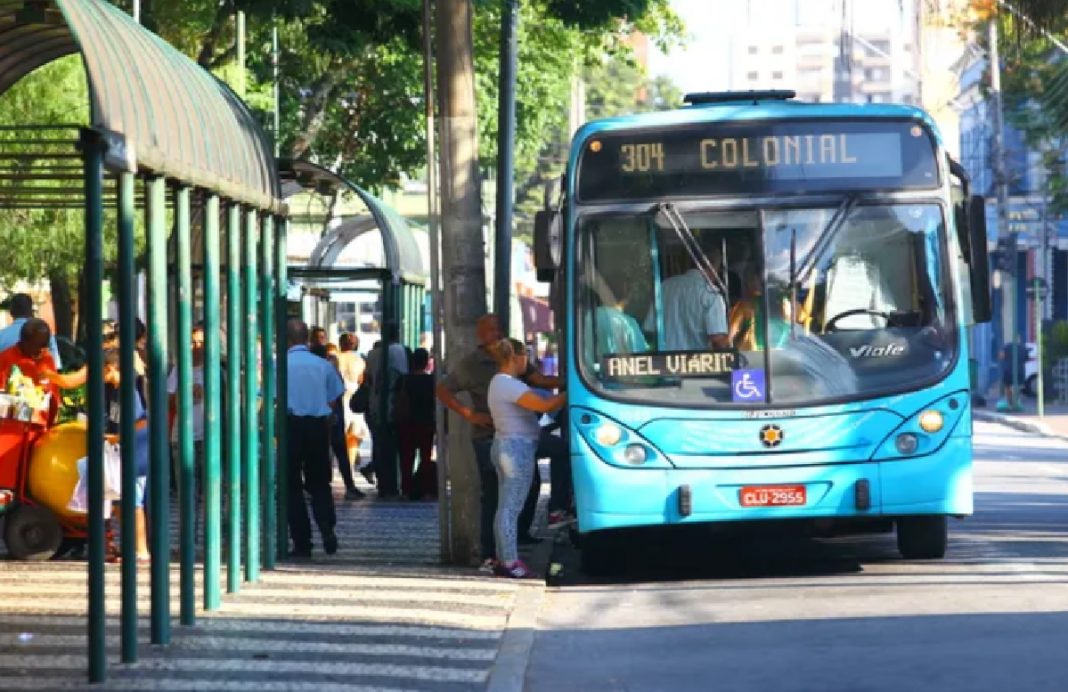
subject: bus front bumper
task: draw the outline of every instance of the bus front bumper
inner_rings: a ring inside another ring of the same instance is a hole
[[[581,453],[572,458],[580,532],[627,527],[756,520],[885,517],[920,514],[964,516],[973,513],[971,439],[963,436],[949,438],[941,449],[931,455],[890,461],[766,468],[704,469],[658,469],[622,468],[604,463],[584,444],[577,445]],[[743,489],[763,486],[804,487],[805,504],[790,506],[742,506]]]

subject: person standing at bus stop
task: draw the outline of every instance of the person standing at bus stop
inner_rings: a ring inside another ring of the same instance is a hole
[[[491,313],[480,318],[476,327],[479,346],[456,363],[435,390],[443,404],[472,424],[471,436],[481,484],[480,511],[481,571],[492,572],[497,564],[494,530],[494,520],[498,505],[498,478],[490,454],[495,430],[488,403],[488,390],[492,380],[499,370],[498,362],[490,349],[502,339],[498,317]],[[536,458],[549,458],[552,484],[549,505],[549,527],[561,526],[574,520],[570,512],[572,488],[569,453],[565,440],[543,430],[539,436]],[[539,471],[535,465],[534,476],[526,502],[518,519],[520,545],[536,543],[540,540],[531,534],[541,484]],[[563,388],[561,379],[544,376],[528,363],[524,371],[516,377],[529,386],[550,390]],[[472,406],[467,406],[456,397],[461,391],[469,394]]]
[[[312,536],[305,495],[301,490],[306,488],[311,500],[312,512],[321,535],[324,552],[329,555],[336,553],[339,544],[335,533],[336,511],[330,484],[332,473],[330,457],[330,432],[334,417],[341,415],[337,402],[344,392],[343,380],[335,367],[309,350],[307,325],[299,319],[290,319],[287,324],[287,364],[289,379],[287,406],[288,444],[288,519],[294,558],[311,558]]]

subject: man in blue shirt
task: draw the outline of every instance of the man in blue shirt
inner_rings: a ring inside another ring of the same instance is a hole
[[[0,351],[6,350],[19,342],[22,327],[28,319],[34,317],[34,306],[32,298],[28,295],[23,293],[19,293],[12,296],[7,302],[7,307],[13,320],[11,325],[0,330]],[[62,362],[54,335],[50,337],[49,350],[55,363],[57,373],[62,369]]]
[[[341,414],[337,402],[344,392],[344,384],[336,368],[327,361],[311,353],[308,348],[309,334],[307,325],[299,319],[289,319],[287,327],[288,407],[288,517],[290,533],[294,546],[292,557],[311,558],[312,534],[303,489],[310,495],[313,515],[322,537],[324,550],[329,556],[337,552],[338,544],[335,532],[336,514],[330,483],[332,472],[329,447],[332,422]]]

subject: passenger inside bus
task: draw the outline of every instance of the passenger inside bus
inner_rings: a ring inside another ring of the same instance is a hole
[[[623,271],[594,273],[592,290],[600,303],[594,312],[595,319],[591,320],[588,312],[584,328],[587,333],[592,333],[595,338],[585,340],[587,362],[594,363],[607,354],[620,355],[648,352],[648,345],[637,320],[625,311],[631,297],[627,285],[628,278]]]
[[[664,280],[661,285],[662,349],[668,351],[704,351],[709,349],[722,350],[728,347],[727,303],[726,299],[727,287],[724,280],[722,251],[715,238],[700,236],[701,249],[713,269],[712,280],[696,267],[681,243],[672,247],[668,254],[669,268],[677,272],[684,267],[689,267]],[[643,325],[646,334],[657,334],[656,305],[651,305]]]

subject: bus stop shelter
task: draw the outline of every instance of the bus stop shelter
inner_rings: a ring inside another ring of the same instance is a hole
[[[202,484],[204,499],[203,609],[220,607],[221,576],[225,570],[228,593],[258,579],[261,565],[269,570],[287,546],[285,508],[284,462],[274,449],[285,449],[284,408],[276,423],[274,353],[285,353],[284,311],[284,271],[287,210],[270,144],[248,107],[228,87],[106,0],[0,0],[0,96],[36,69],[69,55],[80,55],[86,72],[91,110],[89,122],[44,126],[4,123],[0,130],[0,209],[84,209],[87,342],[88,572],[89,681],[100,682],[106,678],[104,476],[104,391],[101,329],[105,223],[116,225],[121,370],[134,371],[136,271],[135,222],[142,212],[147,244],[148,380],[164,384],[174,363],[178,377],[180,616],[183,625],[196,623],[196,485]],[[170,434],[162,423],[150,426],[151,643],[165,646],[171,640],[169,512]],[[206,420],[203,478],[195,478],[192,430],[193,390],[191,355],[192,308],[191,231],[198,224],[204,260],[202,289],[207,305],[227,304],[227,410],[223,412],[219,311],[206,310],[203,399]],[[134,550],[134,492],[122,493],[121,650],[124,663],[138,660],[137,562]],[[136,482],[133,416],[121,417],[122,487],[131,488]],[[168,354],[168,283],[177,283],[177,348]],[[134,410],[135,379],[123,376],[120,395],[122,409]],[[169,409],[166,386],[150,387],[149,411]],[[285,401],[285,364],[280,358],[277,373],[278,400]],[[169,276],[167,251],[169,235],[175,235],[176,258]],[[224,414],[230,432],[223,450],[220,424]],[[227,297],[219,295],[224,256]],[[225,518],[221,508],[224,489],[229,499]],[[55,536],[43,529],[33,536]]]
[[[305,266],[288,266],[288,278],[301,289],[302,294],[326,302],[331,291],[350,292],[368,288],[376,293],[381,319],[379,333],[384,333],[387,326],[394,325],[399,329],[401,343],[411,348],[418,347],[423,329],[427,274],[418,244],[406,220],[388,205],[357,185],[326,169],[307,161],[281,161],[282,195],[290,203],[293,234],[304,228],[324,229]],[[362,237],[372,232],[378,232],[382,245],[381,262],[376,265],[364,262],[359,266],[345,263],[342,256],[348,247]],[[322,324],[334,320],[332,310],[304,310],[307,320]],[[343,210],[331,218],[331,208]],[[363,207],[354,213],[345,210]]]

